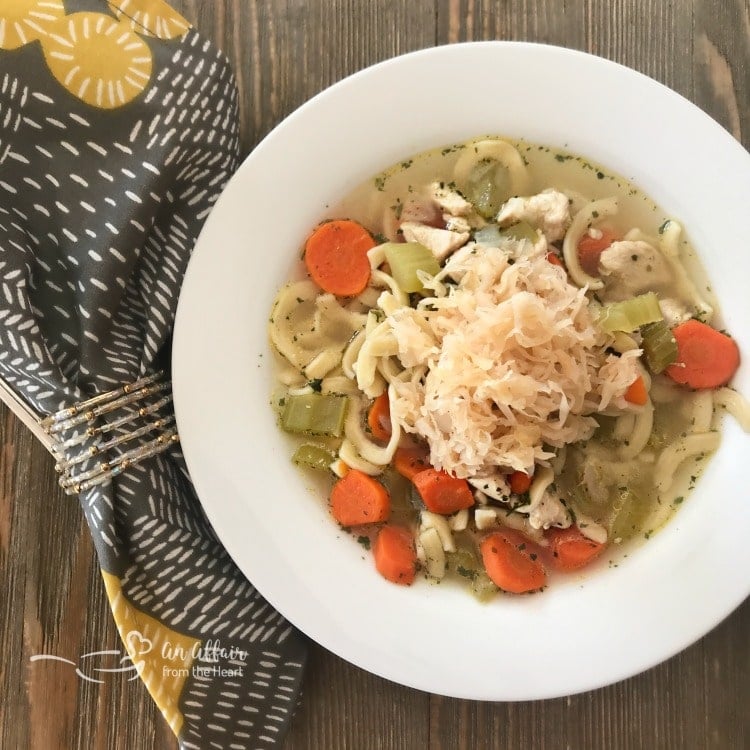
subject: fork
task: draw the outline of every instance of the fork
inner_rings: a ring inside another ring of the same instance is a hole
[[[0,399],[29,427],[56,459],[55,469],[60,473],[59,482],[67,494],[77,494],[109,480],[135,464],[161,452],[179,440],[172,405],[171,381],[164,378],[164,371],[159,371],[131,383],[74,404],[40,420],[10,387],[0,380]]]

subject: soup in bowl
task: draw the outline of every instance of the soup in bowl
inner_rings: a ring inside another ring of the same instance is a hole
[[[336,84],[291,115],[257,147],[230,183],[209,218],[191,260],[180,299],[173,348],[173,380],[177,421],[190,473],[210,521],[233,559],[269,602],[314,640],[360,667],[406,685],[458,697],[497,700],[543,698],[590,689],[636,673],[672,655],[708,631],[748,595],[750,509],[742,492],[747,437],[734,418],[724,419],[718,445],[700,473],[684,472],[685,489],[666,487],[668,523],[651,523],[640,516],[629,526],[640,540],[652,527],[661,529],[636,549],[609,557],[629,543],[611,516],[616,504],[608,484],[602,513],[597,498],[580,501],[581,514],[606,530],[608,549],[582,570],[559,574],[545,561],[549,584],[540,595],[494,595],[486,602],[468,594],[460,576],[436,584],[419,576],[412,586],[396,585],[377,572],[372,553],[331,520],[328,471],[302,471],[290,461],[301,439],[278,428],[279,369],[269,339],[269,318],[279,291],[290,281],[306,280],[299,254],[324,220],[355,221],[377,245],[428,245],[428,240],[398,236],[407,220],[430,225],[407,207],[409,183],[421,194],[434,183],[454,181],[459,152],[439,153],[479,137],[507,141],[528,161],[529,186],[498,199],[530,198],[551,188],[573,199],[570,225],[592,201],[618,199],[618,213],[594,218],[585,233],[594,242],[609,229],[617,241],[645,241],[671,263],[669,244],[675,239],[680,263],[702,302],[721,311],[705,323],[731,336],[741,354],[750,350],[750,315],[743,290],[750,271],[743,218],[750,179],[750,157],[734,139],[689,102],[655,82],[621,66],[574,51],[529,44],[480,43],[427,50],[383,63]],[[594,311],[647,294],[676,299],[696,318],[698,302],[669,286],[596,301],[591,284],[578,285],[559,239],[544,238],[560,265],[533,251],[546,227],[525,217],[529,237],[508,238],[513,222],[499,221],[489,193],[484,227],[469,225],[469,241],[486,245],[510,282],[524,264],[543,269],[558,297],[581,295],[579,313],[593,322]],[[604,441],[595,471],[606,474],[618,462],[641,461],[650,445],[631,458],[615,455],[644,413],[644,405],[629,405],[624,393],[638,378],[607,379],[608,357],[643,360],[620,350],[627,331],[612,331],[620,346],[592,347],[592,373],[599,395],[590,408],[601,406],[605,382],[619,382],[601,416],[583,408],[573,421],[601,420],[607,434],[596,432],[588,441]],[[423,331],[419,303],[433,297],[439,310],[472,271],[443,280],[444,296],[434,280],[451,261],[447,255],[437,274],[413,273],[429,294],[417,289],[402,310],[372,306],[356,315],[396,315]],[[400,431],[423,448],[427,444],[413,415],[432,397],[416,377],[413,390],[394,397],[391,418],[404,420]],[[661,391],[685,387],[644,369],[644,388],[654,408],[654,430],[665,432],[664,445],[679,439]],[[449,460],[459,446],[447,428],[430,468],[469,482]],[[578,440],[566,447],[570,483],[588,467]],[[505,481],[532,461],[507,457],[496,463]],[[750,377],[745,357],[730,385],[747,396]],[[534,481],[543,468],[558,469],[559,447],[552,458],[534,453]],[[385,356],[398,358],[398,368],[418,368],[378,347],[370,341],[376,374]],[[435,169],[415,164],[388,170],[423,153],[433,154]],[[393,261],[377,263],[369,262],[370,273],[393,274]],[[358,295],[346,289],[333,298],[344,308]],[[543,523],[530,533],[563,533],[575,524],[564,529]],[[542,145],[543,169],[523,146]],[[579,184],[564,171],[578,164],[585,181]],[[476,207],[482,201],[458,184],[458,192]],[[363,425],[376,394],[372,389],[362,409]],[[504,506],[489,498],[487,518]],[[327,374],[310,377],[312,391],[323,382]],[[545,433],[543,448],[559,438]],[[459,456],[468,468],[474,459],[466,453]]]
[[[742,423],[750,423],[750,406],[729,384],[741,363],[737,342],[722,330],[711,288],[680,225],[628,181],[579,156],[542,145],[483,137],[413,155],[367,180],[339,203],[306,239],[296,277],[279,290],[270,313],[269,338],[279,365],[275,401],[282,430],[300,436],[292,462],[330,479],[325,496],[335,521],[372,552],[376,569],[389,581],[410,586],[419,570],[431,581],[462,580],[483,600],[497,593],[532,593],[546,588],[550,571],[580,571],[605,554],[632,548],[631,540],[649,539],[682,503],[720,442],[720,418],[727,409]]]

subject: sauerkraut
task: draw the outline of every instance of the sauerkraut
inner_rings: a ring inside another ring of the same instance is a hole
[[[552,459],[555,448],[590,438],[598,425],[592,415],[616,404],[622,410],[621,396],[638,375],[639,348],[618,356],[606,350],[614,341],[596,326],[585,291],[570,284],[563,268],[548,261],[546,251],[525,241],[508,240],[499,248],[469,246],[449,259],[439,277],[457,280],[445,295],[414,307],[399,307],[385,318],[398,343],[398,356],[407,373],[395,382],[390,416],[405,430],[428,441],[431,464],[463,478],[511,469],[532,473],[534,464]],[[411,377],[410,369],[420,377]]]

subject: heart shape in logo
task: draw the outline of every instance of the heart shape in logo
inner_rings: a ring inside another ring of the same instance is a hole
[[[136,630],[132,630],[127,633],[125,640],[133,658],[140,656],[143,656],[151,651],[153,647],[152,641]]]

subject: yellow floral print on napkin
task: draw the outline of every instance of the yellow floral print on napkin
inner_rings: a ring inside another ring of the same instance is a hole
[[[116,0],[108,3],[110,8],[117,18],[129,24],[132,30],[140,34],[156,37],[160,39],[172,39],[182,35],[191,27],[188,21],[173,9],[163,0]]]
[[[123,595],[120,581],[116,576],[102,571],[106,591],[117,626],[130,659],[175,734],[179,734],[185,719],[179,707],[179,700],[184,684],[194,660],[194,655],[201,641],[171,629],[154,618],[132,606]]]
[[[3,3],[0,9],[0,49],[7,50],[16,49],[45,35],[48,27],[58,21],[65,15],[65,11],[62,0],[11,0]]]
[[[46,36],[41,39],[45,60],[53,76],[72,94],[90,105],[106,109],[112,109],[128,103],[144,90],[151,76],[152,66],[152,54],[147,44],[122,23],[104,14],[87,12],[80,12],[69,15]]]
[[[38,40],[47,66],[52,75],[69,93],[93,107],[112,109],[128,104],[145,90],[151,78],[153,63],[152,51],[141,36],[170,40],[184,35],[191,25],[162,0],[118,0],[106,3],[112,14],[85,11],[66,14],[62,0],[11,0],[0,7],[0,49],[12,50]]]

